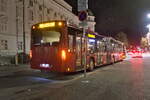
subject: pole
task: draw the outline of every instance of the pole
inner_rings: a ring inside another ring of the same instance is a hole
[[[26,57],[25,59],[26,49],[26,45],[25,41],[26,43],[25,34],[25,0],[23,0],[23,62],[24,64]]]
[[[15,64],[18,65],[18,13],[17,0],[16,3],[16,53],[15,60]]]
[[[86,77],[87,61],[87,56],[86,58],[87,54],[87,41],[86,32],[86,28],[87,24],[86,26],[87,22],[87,18],[88,14],[86,17],[85,13],[80,13],[83,15],[80,16],[79,14],[79,20],[81,21],[81,25],[83,29],[83,36],[85,43],[84,41],[85,45],[85,51],[84,56],[85,60],[84,71],[84,77]],[[88,8],[88,0],[78,0],[78,11],[81,12],[83,11],[86,12]],[[84,17],[85,17],[85,18],[84,19]]]
[[[86,29],[84,25],[83,27],[83,34],[85,46],[85,54],[84,52],[85,56],[84,54],[85,59],[84,72],[84,76],[86,79],[86,74],[87,62],[87,57],[86,59],[87,51],[87,43],[86,34],[85,36],[86,32]]]
[[[44,6],[45,8],[44,0],[43,0],[43,4],[42,13],[42,22],[44,22],[44,15],[45,17],[44,12]]]

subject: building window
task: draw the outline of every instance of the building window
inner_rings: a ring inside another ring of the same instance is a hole
[[[47,14],[51,13],[50,12],[50,9],[47,9]]]
[[[34,0],[34,3],[37,3],[37,0]]]
[[[30,0],[29,4],[32,8],[33,6],[33,2],[34,1]]]
[[[42,5],[39,5],[39,10],[42,11]]]
[[[23,42],[18,42],[18,50],[23,50]]]
[[[6,12],[7,8],[7,0],[0,0],[0,12]]]
[[[61,14],[60,19],[63,19],[63,16]]]
[[[31,10],[29,10],[29,20],[32,21],[34,20],[33,16],[34,18],[33,14],[33,11]]]
[[[3,50],[8,50],[8,41],[6,40],[1,40],[0,43],[0,49]]]
[[[1,17],[0,20],[0,32],[1,32],[5,33],[7,30],[7,25],[8,21],[7,17],[3,16],[5,17]]]
[[[55,11],[54,16],[55,17],[57,17],[57,13]]]

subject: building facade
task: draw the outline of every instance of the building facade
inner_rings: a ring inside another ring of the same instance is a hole
[[[25,31],[25,36],[26,52],[28,55],[30,48],[30,30],[32,25],[39,22],[51,20],[61,20],[59,19],[65,20],[72,24],[79,25],[79,21],[77,16],[72,13],[72,7],[63,0],[5,0],[0,0],[0,54],[1,56],[14,55],[18,52],[18,53],[23,52],[23,28]],[[23,26],[23,16],[25,21],[24,28]],[[23,1],[24,1],[24,14],[23,11]]]
[[[66,20],[68,23],[73,24],[77,26],[79,26],[80,21],[78,20],[78,16],[72,13],[72,7],[67,3],[63,0],[0,0],[0,64],[6,62],[6,63],[11,61],[10,60],[4,59],[4,57],[13,59],[12,58],[18,53],[22,53],[24,48],[23,45],[24,47],[23,33],[25,33],[25,47],[26,54],[29,54],[30,48],[31,25],[41,22],[51,20]],[[92,14],[88,12],[87,25],[87,29],[93,31],[95,31],[95,18]],[[23,5],[24,3],[24,7]]]
[[[88,10],[87,25],[87,29],[91,31],[95,32],[95,28],[96,22],[95,21],[95,17],[91,10]]]
[[[148,41],[148,45],[150,46],[150,32],[148,32],[146,37]]]

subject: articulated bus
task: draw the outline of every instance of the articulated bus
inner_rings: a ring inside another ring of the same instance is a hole
[[[110,64],[124,59],[125,56],[124,51],[124,46],[121,42],[114,39],[110,37],[105,37],[97,34],[93,32],[94,33],[88,33],[88,31],[84,37],[83,36],[83,30],[79,28],[69,25],[64,21],[60,20],[52,20],[54,21],[49,21],[36,24],[32,26],[31,33],[31,49],[30,53],[31,61],[31,68],[35,69],[52,71],[55,72],[74,72],[79,71],[84,69],[85,65],[87,69],[92,70],[93,70],[95,66],[98,66],[106,64]]]

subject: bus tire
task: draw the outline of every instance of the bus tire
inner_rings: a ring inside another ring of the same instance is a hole
[[[91,59],[89,65],[89,70],[92,71],[93,70],[95,66],[94,61],[95,60]]]

